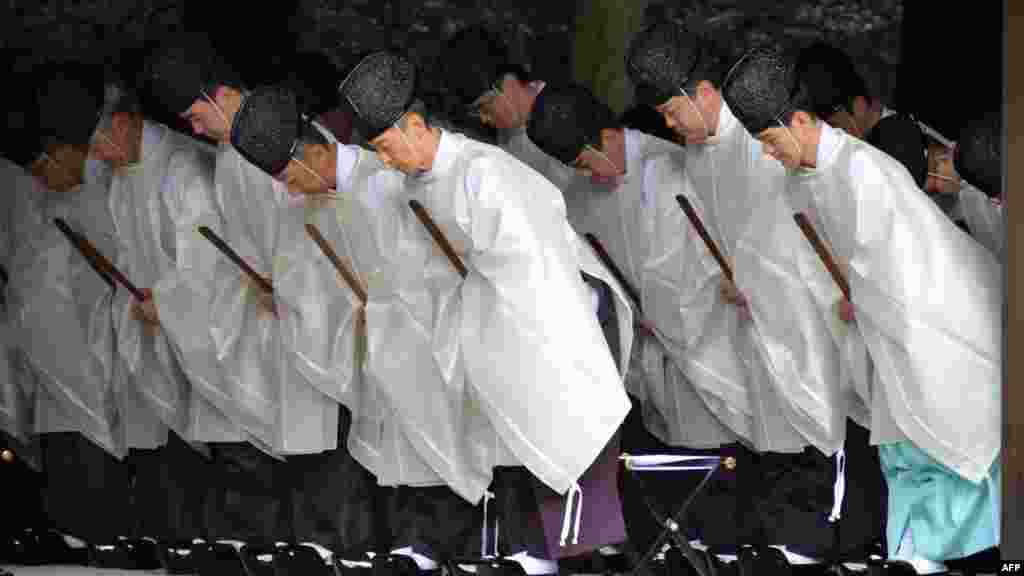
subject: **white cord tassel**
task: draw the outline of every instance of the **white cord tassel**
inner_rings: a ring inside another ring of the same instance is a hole
[[[493,542],[493,557],[499,557],[498,548],[499,526],[500,519],[496,516],[495,519],[495,524]]]
[[[573,528],[572,515],[574,496],[579,495],[579,502],[576,508],[576,513],[573,534],[573,545],[578,544],[583,500],[582,490],[578,483],[574,483],[568,492],[566,498],[566,504],[560,541],[560,546],[565,547],[567,541],[570,529]]]
[[[481,529],[481,558],[490,558],[487,552],[487,532],[488,510],[488,504],[489,500],[494,499],[495,495],[491,492],[485,491],[483,495],[483,521]],[[496,554],[496,544],[495,542],[495,556]]]
[[[834,487],[834,503],[832,511],[829,517],[829,522],[835,522],[841,518],[841,510],[845,495],[845,452],[841,448],[836,454],[836,464],[837,478]]]

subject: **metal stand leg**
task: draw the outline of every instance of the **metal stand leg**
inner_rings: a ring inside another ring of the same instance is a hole
[[[685,516],[693,501],[721,465],[721,461],[709,469],[700,483],[687,498],[673,516],[667,517],[660,512],[645,492],[641,491],[651,514],[659,524],[663,526],[663,530],[651,547],[634,568],[633,575],[642,574],[649,576],[648,563],[658,552],[662,545],[668,540],[672,541],[686,560],[690,563],[700,576],[711,576],[711,572],[714,568],[708,566],[692,547],[685,536],[686,528]],[[635,471],[628,466],[629,478],[642,484]],[[731,461],[733,467],[736,461]]]

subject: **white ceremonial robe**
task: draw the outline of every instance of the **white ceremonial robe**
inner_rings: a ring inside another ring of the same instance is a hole
[[[1005,226],[1005,214],[1003,204],[992,199],[976,188],[964,182],[958,194],[958,203],[959,209],[973,237],[996,256],[1000,259],[1004,258],[1006,237]]]
[[[658,340],[641,339],[634,374],[629,379],[629,392],[641,400],[646,428],[666,443],[697,448],[712,447],[735,441],[737,436],[750,440],[750,411],[743,370],[728,332],[721,333],[722,322],[735,324],[717,298],[719,270],[680,209],[674,196],[684,194],[699,211],[701,207],[685,175],[683,150],[676,145],[632,130],[625,130],[626,174],[613,185],[603,186],[587,183],[587,187],[578,186],[574,192],[586,195],[573,223],[579,231],[596,235],[632,285],[640,291],[645,316],[658,328]]]
[[[325,318],[324,284],[326,268],[317,265],[323,256],[304,228],[313,205],[301,204],[292,199],[285,185],[271,180],[278,212],[278,218],[272,263],[275,292],[279,315],[274,337],[277,342],[278,372],[274,381],[279,387],[280,406],[277,427],[277,449],[283,454],[312,454],[336,449],[338,444],[339,401],[308,378],[301,367],[307,365],[301,353],[311,344],[324,337],[321,324]],[[315,122],[315,127],[332,143],[336,139]]]
[[[62,193],[47,191],[34,194],[19,217],[27,232],[23,237],[25,241],[16,254],[12,277],[17,277],[18,338],[22,351],[38,374],[34,406],[34,433],[79,432],[117,459],[126,455],[123,415],[119,409],[119,379],[112,305],[113,291],[54,225],[54,218],[61,218],[111,260],[117,257],[113,227],[106,205],[109,188],[109,172],[86,173],[84,183],[76,189]]]
[[[621,381],[593,312],[591,300],[582,280],[577,246],[567,225],[564,211],[556,208],[557,189],[543,177],[499,149],[444,131],[430,172],[407,180],[410,196],[421,200],[470,270],[466,279],[459,279],[453,270],[445,281],[457,284],[459,303],[453,297],[446,322],[457,325],[467,384],[472,387],[481,407],[513,455],[539,479],[561,495],[572,487],[615,433],[630,408]],[[438,249],[431,254],[430,270],[451,269],[451,265]]]
[[[565,213],[570,224],[576,232],[587,232],[579,224],[585,211],[591,185],[588,179],[578,176],[575,171],[542,151],[529,139],[525,127],[507,131],[501,147],[507,152],[542,175],[562,193],[559,197],[550,199]],[[620,335],[619,343],[621,371],[624,379],[628,374],[634,338],[632,305],[624,289],[597,256],[588,242],[583,237],[577,237],[578,251],[581,261],[581,270],[608,285],[615,297],[615,307]]]
[[[705,227],[733,268],[734,281],[749,303],[752,319],[739,327],[742,354],[749,367],[748,386],[754,406],[754,446],[761,451],[798,452],[810,444],[830,456],[844,445],[848,401],[841,386],[841,361],[828,321],[804,277],[804,262],[817,256],[793,220],[793,211],[785,200],[785,171],[762,151],[760,144],[743,128],[723,100],[715,136],[705,144],[687,146],[686,168],[706,213]],[[831,302],[826,311],[834,314]]]
[[[11,275],[16,266],[16,253],[24,243],[25,222],[19,220],[24,210],[33,205],[32,197],[42,193],[29,171],[0,157],[0,181],[5,182],[8,191],[0,202],[0,211],[4,215],[0,220],[0,263],[9,275],[8,283],[0,287],[0,392],[0,429],[24,444],[29,443],[33,430],[33,408],[35,384],[35,374],[22,356],[18,336],[17,325],[19,309],[17,291],[21,283],[18,277]]]
[[[439,473],[447,467],[430,463],[433,452],[426,450],[422,456],[417,449],[435,442],[429,434],[431,429],[419,427],[404,419],[388,399],[387,392],[400,386],[416,387],[416,382],[435,382],[434,372],[419,373],[402,364],[403,348],[386,334],[389,329],[400,330],[402,325],[357,327],[355,312],[360,305],[349,287],[324,257],[320,264],[330,269],[335,294],[329,313],[333,343],[328,351],[338,397],[352,412],[352,423],[347,441],[348,450],[358,462],[373,473],[382,486],[440,486],[448,483]],[[317,221],[322,223],[321,231],[367,290],[368,305],[379,311],[405,304],[400,294],[411,294],[422,289],[422,281],[399,285],[401,279],[416,279],[416,275],[398,275],[402,265],[422,266],[422,262],[409,264],[408,255],[423,249],[423,238],[403,236],[403,216],[409,209],[404,203],[403,175],[384,167],[373,154],[357,146],[338,146],[337,197],[323,202],[333,208],[333,226],[319,213]],[[398,378],[398,385],[380,386],[390,378]],[[371,341],[371,334],[384,334]],[[463,495],[473,498],[473,489]],[[459,479],[451,482],[459,487]]]
[[[740,440],[752,441],[752,416],[745,372],[733,337],[738,320],[717,296],[721,270],[677,203],[676,196],[685,195],[699,214],[705,213],[684,168],[684,150],[676,145],[626,128],[626,173],[621,183],[603,199],[608,208],[617,203],[628,257],[636,269],[646,317],[656,326],[658,341],[644,343],[648,398],[652,400],[653,408],[644,412],[647,428],[668,444],[700,448],[715,447]]]
[[[382,454],[377,476],[381,485],[446,486],[474,505],[481,499],[491,480],[472,466],[466,446],[475,435],[468,432],[466,422],[474,412],[466,409],[465,375],[450,344],[452,323],[435,310],[459,310],[451,304],[457,296],[457,274],[446,259],[435,260],[433,255],[440,252],[409,207],[406,181],[396,172],[377,172],[382,168],[376,159],[362,152],[352,182],[363,178],[369,185],[353,190],[353,208],[365,209],[372,219],[379,263],[368,279],[367,333],[368,337],[366,376],[379,393],[378,400],[383,411]]]
[[[904,167],[875,149],[823,123],[816,169],[791,173],[789,191],[794,208],[807,211],[823,239],[829,243],[849,281],[857,320],[854,328],[862,334],[876,372],[871,391],[872,444],[909,441],[963,478],[976,483],[985,479],[998,454],[1001,440],[999,422],[1002,352],[1002,272],[995,257],[961,230],[917,187]]]
[[[116,296],[118,351],[131,377],[125,392],[126,401],[145,406],[153,416],[150,426],[160,423],[189,442],[237,442],[246,438],[209,399],[209,389],[219,390],[220,376],[208,335],[211,270],[217,256],[215,248],[195,231],[199,225],[214,225],[220,219],[213,206],[214,156],[185,136],[148,121],[144,123],[140,163],[113,171],[109,204],[119,242],[118,268],[140,289],[151,289],[161,324],[154,328],[143,325],[130,311],[136,297],[121,288]],[[144,447],[133,439],[144,437],[144,430],[128,431],[129,447]]]

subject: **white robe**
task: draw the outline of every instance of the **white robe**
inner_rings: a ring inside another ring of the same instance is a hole
[[[214,274],[215,292],[211,302],[209,330],[226,386],[215,405],[251,435],[250,441],[268,453],[285,454],[314,453],[333,448],[336,444],[336,425],[330,438],[330,399],[314,390],[298,373],[281,340],[281,328],[289,313],[289,297],[275,294],[281,321],[262,309],[256,301],[259,289],[228,257],[219,254]],[[222,144],[218,150],[215,181],[217,206],[224,219],[214,231],[256,272],[273,283],[273,275],[286,275],[291,264],[290,259],[274,257],[297,249],[305,239],[302,229],[302,209],[285,211],[287,192],[259,169],[246,161],[230,146]]]
[[[9,274],[9,282],[1,287],[0,318],[0,429],[24,444],[29,442],[33,429],[32,417],[35,385],[35,375],[22,356],[18,338],[17,323],[19,309],[17,291],[21,283],[18,277],[12,275],[16,265],[15,255],[19,247],[24,245],[25,222],[21,220],[24,210],[32,206],[32,195],[40,193],[32,175],[24,169],[0,157],[0,181],[4,181],[8,191],[3,197],[0,207],[3,216],[0,220],[0,263]]]
[[[473,388],[481,408],[517,460],[560,495],[569,490],[614,435],[630,407],[593,310],[580,274],[577,241],[556,201],[557,188],[500,149],[444,131],[430,172],[408,180],[409,194],[422,202],[465,262],[470,274],[460,280],[443,254],[435,249],[428,263],[439,283],[457,284],[458,293],[448,309],[450,330],[458,330],[467,384]],[[443,278],[440,269],[452,270]]]
[[[163,126],[144,122],[140,163],[113,172],[109,205],[119,242],[118,268],[140,289],[151,288],[161,324],[157,329],[146,327],[130,313],[135,297],[121,288],[116,299],[118,350],[132,378],[125,391],[125,401],[150,410],[151,427],[161,423],[185,440],[201,442],[240,442],[245,436],[203,394],[220,378],[207,334],[211,269],[217,255],[214,247],[196,233],[196,227],[219,220],[212,203],[214,156],[188,138]],[[128,430],[129,447],[142,447],[145,429]],[[158,439],[157,446],[165,442],[166,432]]]
[[[109,173],[86,174],[85,182],[75,190],[59,193],[37,189],[18,215],[24,241],[17,252],[11,276],[16,279],[18,338],[22,351],[38,375],[34,401],[34,433],[78,432],[118,459],[126,454],[123,414],[120,410],[119,370],[113,326],[112,290],[53,224],[53,218],[62,218],[108,258],[117,258],[112,222],[105,206],[109,189]]]
[[[429,300],[423,278],[423,261],[431,249],[429,239],[419,234],[407,204],[402,174],[384,167],[372,153],[356,146],[338,147],[338,198],[334,202],[336,229],[349,232],[332,243],[342,259],[348,252],[353,271],[363,282],[368,294],[366,334],[361,337],[347,318],[338,329],[334,347],[336,372],[348,375],[351,351],[359,338],[365,351],[361,363],[353,368],[351,382],[341,396],[354,415],[347,446],[354,458],[376,475],[380,486],[449,486],[469,501],[477,501],[486,485],[461,478],[462,470],[447,465],[447,461],[460,459],[460,446],[445,443],[449,421],[425,425],[415,407],[421,389],[436,389],[441,380],[437,369],[419,370],[419,364],[405,364],[403,350],[414,350],[417,356],[431,355],[429,335],[432,327],[420,321],[421,315],[407,313],[413,304],[420,312]],[[341,278],[336,280],[341,299],[355,299]],[[394,404],[388,395],[404,388],[408,391]],[[370,318],[398,318],[398,322],[383,325]],[[442,458],[434,451],[434,446],[444,446]],[[331,241],[326,224],[322,231]]]
[[[872,398],[872,442],[876,444],[908,440],[963,478],[978,483],[987,476],[1001,445],[1000,410],[1002,355],[1002,271],[994,256],[954,225],[916,185],[905,168],[879,151],[823,123],[816,169],[798,171],[789,176],[792,206],[807,210],[820,233],[835,251],[839,265],[848,276],[857,319],[856,327],[863,335],[876,371]]]
[[[845,440],[847,403],[840,386],[840,358],[826,318],[803,276],[802,262],[817,257],[792,219],[793,212],[785,200],[785,171],[762,151],[760,144],[742,127],[723,100],[714,138],[706,144],[687,146],[686,168],[706,213],[705,227],[733,268],[735,284],[748,300],[753,320],[740,325],[738,335],[743,356],[748,365],[748,385],[754,407],[754,446],[761,451],[796,452],[811,444],[828,456],[838,451]],[[820,262],[816,270],[825,271]]]
[[[471,503],[480,501],[490,481],[471,464],[467,447],[473,436],[465,425],[466,403],[465,376],[458,363],[458,348],[451,348],[450,323],[440,323],[447,317],[437,312],[439,308],[450,311],[458,276],[445,258],[434,258],[437,248],[409,207],[405,180],[396,172],[381,171],[380,163],[363,151],[350,180],[353,184],[353,217],[357,209],[370,216],[379,261],[368,278],[367,334],[368,338],[366,377],[379,392],[378,403],[383,412],[382,457],[377,471],[380,484],[426,486],[444,484]]]
[[[577,230],[596,235],[632,285],[640,291],[645,316],[658,328],[659,340],[641,339],[628,380],[628,390],[641,401],[645,426],[665,443],[700,448],[716,446],[750,436],[749,407],[743,372],[729,337],[716,337],[707,329],[709,317],[729,321],[717,299],[718,269],[686,220],[674,197],[684,193],[700,211],[700,202],[693,194],[683,168],[683,150],[676,145],[632,130],[625,130],[626,174],[613,187],[578,183],[566,195],[576,195],[577,211],[570,215]]]
[[[280,409],[277,427],[277,449],[283,454],[311,454],[336,449],[338,445],[339,404],[337,399],[310,380],[300,367],[306,365],[302,352],[310,344],[323,337],[323,330],[318,327],[323,318],[325,293],[323,289],[326,268],[318,265],[322,258],[318,248],[309,237],[304,227],[312,205],[304,206],[291,201],[285,184],[271,181],[278,212],[278,221],[273,256],[273,280],[279,316],[274,336],[278,343],[278,372],[275,380],[279,386]],[[335,140],[326,130],[313,123],[330,142]]]
[[[978,189],[964,182],[958,194],[958,203],[960,212],[967,224],[972,236],[998,258],[1003,258],[1006,240],[1005,233],[1005,214],[1003,205],[991,199]]]
[[[737,319],[718,298],[718,285],[722,272],[678,205],[676,195],[685,195],[699,215],[705,212],[685,171],[683,148],[631,129],[625,129],[626,173],[616,190],[593,192],[609,208],[618,208],[628,259],[636,267],[645,313],[657,329],[658,342],[645,341],[644,356],[647,378],[646,394],[654,406],[644,412],[647,428],[668,444],[700,448],[715,447],[741,439],[752,441],[752,416],[745,372],[732,337]]]
[[[591,186],[588,179],[580,177],[575,171],[542,151],[528,138],[525,128],[510,131],[501,148],[539,173],[555,186],[563,194],[549,199],[564,212],[573,230],[587,232],[577,225],[586,209],[587,195]],[[619,343],[621,371],[623,378],[627,376],[634,339],[632,305],[624,289],[613,275],[604,265],[586,240],[577,234],[578,251],[583,271],[607,284],[615,297],[615,307],[620,333]]]

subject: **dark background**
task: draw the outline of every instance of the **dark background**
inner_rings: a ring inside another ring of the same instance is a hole
[[[325,52],[340,70],[351,63],[355,54],[386,47],[405,46],[422,69],[426,89],[443,96],[445,89],[431,72],[441,65],[440,54],[443,38],[461,25],[483,21],[504,30],[516,56],[545,79],[571,79],[574,20],[578,10],[587,10],[587,0],[309,0],[259,2],[219,2],[215,0],[8,0],[0,6],[0,51],[13,56],[18,69],[59,58],[101,61],[128,69],[149,42],[163,31],[182,27],[209,32],[220,48],[254,84],[278,80],[289,66],[286,58],[297,50]],[[869,77],[889,79],[880,85],[898,109],[912,112],[954,139],[962,119],[977,109],[1001,105],[1001,3],[993,0],[946,4],[923,0],[647,0],[646,19],[668,17],[708,31],[719,38],[756,40],[765,33],[781,34],[803,42],[824,38],[870,63]]]

